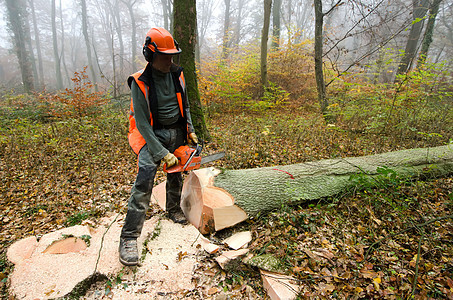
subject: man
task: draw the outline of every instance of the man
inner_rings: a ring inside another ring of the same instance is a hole
[[[128,84],[131,89],[130,122],[128,138],[130,146],[138,156],[138,173],[131,191],[125,222],[121,233],[119,249],[119,258],[121,263],[129,266],[138,264],[137,238],[140,236],[151,196],[155,175],[161,160],[169,167],[178,163],[178,159],[173,155],[174,150],[188,142],[194,144],[198,142],[191,120],[182,69],[173,63],[173,57],[181,53],[178,45],[169,32],[163,28],[153,28],[148,31],[143,49],[143,53],[147,62],[145,69],[132,75],[128,79]],[[166,187],[166,208],[169,219],[181,224],[187,222],[180,206],[180,199],[182,187],[182,173],[168,173]]]

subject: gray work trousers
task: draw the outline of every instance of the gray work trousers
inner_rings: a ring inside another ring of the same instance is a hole
[[[128,208],[121,234],[121,238],[138,238],[142,230],[152,193],[152,189],[154,184],[154,180],[160,161],[155,162],[152,157],[146,145],[140,151],[138,158],[138,172],[133,186],[131,191],[131,195],[128,202]],[[166,211],[170,214],[180,211],[180,202],[182,186],[182,173],[167,173],[166,192]],[[172,153],[180,146],[184,144],[185,138],[184,133],[182,129],[177,128],[175,129],[156,129],[155,134],[164,147]]]

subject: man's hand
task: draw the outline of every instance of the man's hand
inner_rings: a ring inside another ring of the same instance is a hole
[[[168,153],[163,159],[163,160],[166,164],[166,168],[172,167],[173,166],[177,164],[178,164],[178,160],[174,154],[172,153]]]
[[[198,140],[197,135],[193,132],[191,132],[188,136],[188,142],[193,145],[194,145],[198,144]]]

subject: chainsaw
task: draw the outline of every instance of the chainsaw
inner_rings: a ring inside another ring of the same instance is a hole
[[[220,152],[207,156],[201,157],[203,146],[199,144],[197,144],[193,147],[186,145],[181,146],[175,150],[174,154],[178,159],[179,163],[171,167],[167,168],[165,163],[163,167],[164,172],[168,173],[185,172],[192,170],[199,169],[202,164],[214,161],[222,158],[225,156],[225,152]]]

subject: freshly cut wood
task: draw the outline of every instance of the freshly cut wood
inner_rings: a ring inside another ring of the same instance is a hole
[[[200,238],[200,243],[203,249],[210,254],[216,253],[220,248],[221,247],[212,243],[206,238],[202,236]]]
[[[222,229],[230,227],[243,221],[247,219],[247,215],[244,210],[235,205],[228,205],[230,206],[218,207],[213,210],[213,214],[215,229],[216,232]]]
[[[156,204],[160,206],[165,212],[166,208],[166,181],[164,181],[159,184],[153,187],[152,193],[151,202]]]
[[[261,275],[263,282],[263,286],[271,300],[287,300],[296,299],[300,289],[300,286],[296,284],[297,282],[293,277],[277,273],[260,270]]]
[[[229,227],[243,221],[247,218],[247,214],[241,209],[234,205],[234,200],[232,196],[224,190],[216,187],[212,186],[212,179],[219,173],[217,169],[209,168],[192,171],[184,183],[181,198],[181,206],[184,213],[189,222],[195,226],[203,235],[211,232]]]
[[[63,254],[75,252],[79,252],[86,249],[87,245],[83,239],[75,237],[69,237],[64,239],[56,241],[53,243],[43,251],[43,253],[56,254]]]
[[[221,255],[216,258],[216,260],[222,269],[226,269],[225,268],[231,261],[243,256],[249,252],[249,249],[240,249],[238,250],[224,251]]]
[[[224,240],[223,243],[227,245],[230,248],[236,250],[243,247],[249,243],[252,239],[252,236],[250,231],[246,231],[242,232],[239,232]]]
[[[21,262],[26,259],[29,259],[38,246],[38,241],[36,237],[35,236],[31,236],[17,241],[10,246],[7,251],[7,257],[13,264],[17,264]]]

